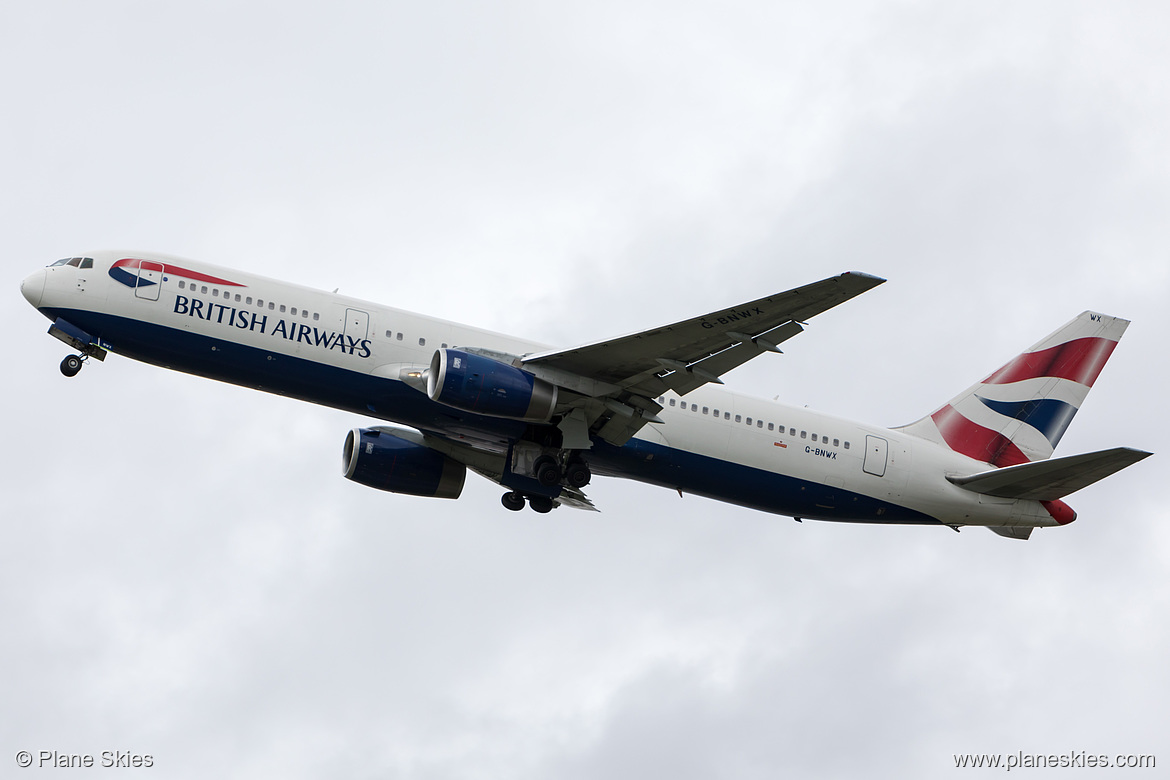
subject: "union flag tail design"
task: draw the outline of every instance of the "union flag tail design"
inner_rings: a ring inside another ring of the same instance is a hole
[[[1130,321],[1086,311],[933,413],[899,430],[946,445],[952,450],[998,467],[1006,467],[1049,458],[1127,328]]]

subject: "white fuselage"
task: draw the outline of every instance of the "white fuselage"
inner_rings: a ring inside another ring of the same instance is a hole
[[[157,255],[91,252],[92,267],[56,266],[32,274],[21,287],[26,298],[49,318],[66,320],[112,351],[159,365],[359,413],[437,433],[480,431],[485,439],[510,437],[524,425],[512,420],[452,418],[445,407],[429,399],[414,377],[427,368],[436,348],[473,347],[525,355],[547,346],[439,319],[203,263]],[[662,424],[647,425],[621,449],[598,442],[589,455],[599,473],[623,476],[777,513],[831,520],[1001,526],[1052,526],[1056,520],[1038,501],[996,498],[969,492],[947,481],[946,476],[986,471],[987,465],[915,436],[731,392],[722,386],[707,385],[680,398],[670,393],[660,398]],[[157,283],[127,282],[117,265],[127,257],[147,262],[134,272],[144,280],[157,268]]]

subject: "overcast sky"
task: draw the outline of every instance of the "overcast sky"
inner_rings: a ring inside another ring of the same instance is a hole
[[[1056,454],[1123,446],[1166,451],[1170,208],[1170,6],[1160,2],[784,3],[499,3],[72,2],[0,0],[0,313],[7,340],[0,557],[0,769],[20,750],[150,753],[160,777],[627,778],[946,777],[958,752],[1150,754],[1170,766],[1170,517],[1163,505],[1168,455],[1162,453],[1068,499],[1081,519],[1019,543],[984,531],[801,523],[633,483],[598,479],[587,491],[602,512],[507,513],[498,487],[472,475],[458,502],[382,494],[342,479],[339,453],[347,430],[368,420],[109,357],[68,381],[56,369],[66,350],[19,295],[19,280],[48,261],[98,248],[136,248],[196,258],[564,346],[675,321],[853,269],[888,277],[888,284],[816,319],[804,335],[725,378],[732,389],[889,426],[923,415],[1086,308],[1134,321]]]

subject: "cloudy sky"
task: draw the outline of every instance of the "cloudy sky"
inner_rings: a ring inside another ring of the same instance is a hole
[[[356,417],[112,358],[67,381],[56,368],[66,351],[17,291],[34,268],[92,248],[136,248],[188,256],[564,346],[643,329],[854,269],[887,277],[890,283],[816,320],[798,340],[726,377],[733,389],[890,426],[915,420],[1086,308],[1134,321],[1057,454],[1125,445],[1162,452],[1170,435],[1165,408],[1170,186],[1170,9],[1158,2],[799,3],[434,3],[74,2],[0,3],[0,255],[6,341],[0,558],[0,768],[20,750],[152,754],[155,776],[474,778],[944,777],[958,752],[1149,754],[1170,765],[1170,521],[1158,491],[1170,475],[1162,454],[1069,498],[1081,520],[1018,543],[978,529],[882,528],[791,521],[628,482],[598,479],[587,491],[603,512],[507,513],[497,487],[473,476],[457,503],[381,494],[342,479],[339,450]]]

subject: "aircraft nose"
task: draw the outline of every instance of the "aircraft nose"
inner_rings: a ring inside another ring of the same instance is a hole
[[[47,273],[44,269],[40,269],[21,282],[21,293],[30,304],[34,307],[39,308],[44,293],[45,281]]]

